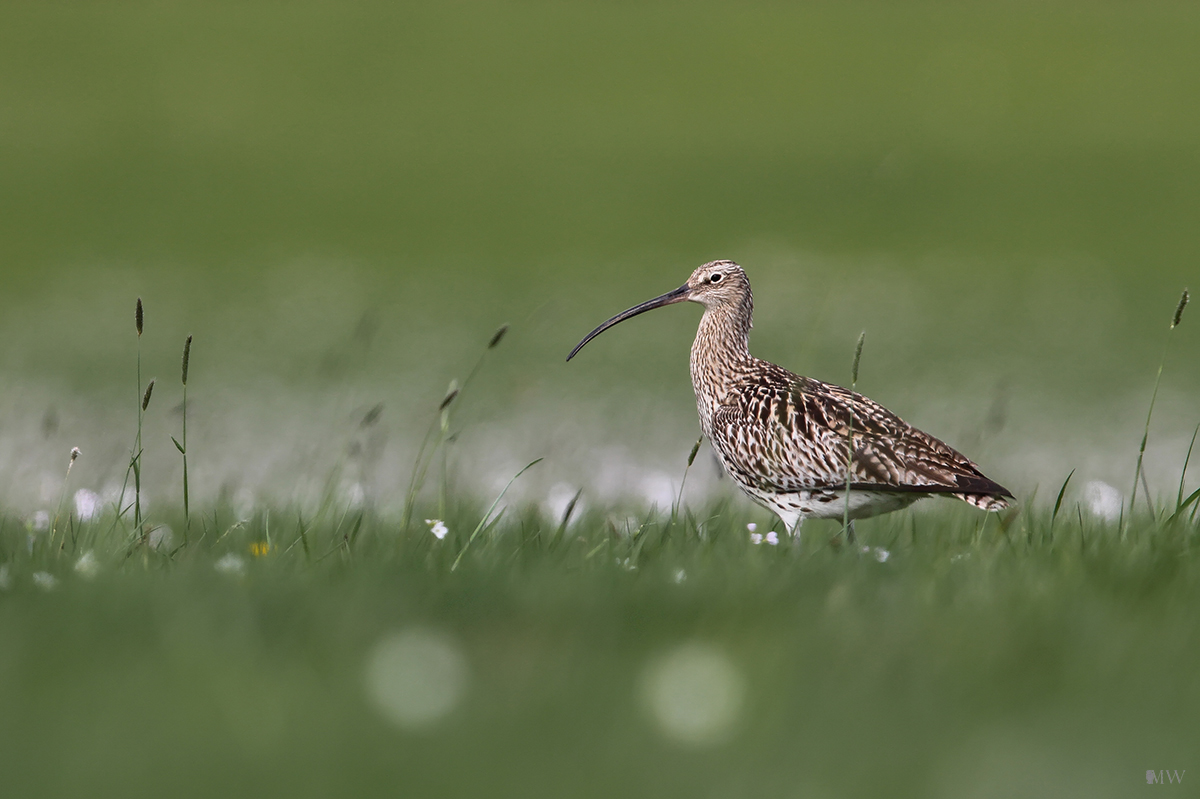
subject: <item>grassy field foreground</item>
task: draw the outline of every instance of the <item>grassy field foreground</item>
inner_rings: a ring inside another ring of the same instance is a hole
[[[1124,526],[1091,518],[1067,497],[1058,513],[1027,509],[1007,527],[949,501],[859,524],[861,548],[829,545],[837,526],[811,524],[801,542],[754,543],[765,516],[726,506],[635,519],[587,513],[567,527],[534,513],[507,515],[467,544],[484,511],[467,507],[409,527],[356,510],[304,523],[282,508],[237,522],[229,511],[193,515],[190,544],[155,547],[103,513],[85,524],[59,520],[55,536],[8,517],[0,535],[0,780],[7,796],[439,796],[1127,796],[1146,785],[1146,770],[1178,770],[1185,782],[1160,788],[1183,796],[1194,774],[1200,692],[1200,565],[1196,521],[1140,518]]]

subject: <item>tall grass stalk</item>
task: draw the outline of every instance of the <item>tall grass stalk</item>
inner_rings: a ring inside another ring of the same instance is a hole
[[[153,378],[147,383],[146,388],[141,400],[139,421],[144,415],[149,405],[156,382],[156,378]],[[144,543],[148,533],[145,529],[145,521],[140,512],[140,491],[134,500],[137,505],[136,512],[136,527],[140,532]],[[142,451],[140,444],[141,432],[141,424],[139,423],[139,445],[138,462],[140,471],[140,459]]]
[[[691,450],[687,459],[676,501],[673,506],[670,521],[670,526],[674,525],[682,506],[682,498],[686,483],[686,479],[689,471],[693,464],[704,439],[702,434],[697,440]]]
[[[450,429],[450,410],[449,406],[458,393],[457,382],[453,381],[447,396],[451,399],[441,411],[440,418],[440,436],[437,448],[440,452],[440,478],[438,482],[438,518],[444,519],[446,515],[448,472],[448,449],[446,445],[451,438]]]
[[[411,524],[416,497],[423,486],[430,466],[449,438],[451,407],[473,380],[480,369],[488,352],[496,348],[510,329],[506,323],[495,331],[467,377],[460,386],[456,381],[452,381],[445,396],[439,404],[437,414],[431,422],[418,450],[408,488],[406,493],[401,525],[401,530],[408,530]],[[445,469],[443,469],[443,484],[439,496],[439,510],[444,516],[444,481]]]
[[[69,476],[76,461],[81,453],[79,447],[73,447],[70,453],[70,459],[66,471],[60,493],[50,534],[49,543],[52,550],[56,537],[57,527],[67,492],[69,480]],[[65,546],[65,536],[62,544]]]
[[[1131,517],[1135,507],[1136,497],[1139,483],[1143,478],[1143,467],[1144,455],[1148,439],[1148,433],[1165,363],[1170,345],[1172,332],[1180,325],[1183,312],[1190,299],[1189,291],[1185,288],[1173,315],[1167,334],[1155,381],[1138,455],[1129,504]],[[1146,501],[1152,515],[1155,511],[1149,491],[1146,490]],[[1122,536],[1126,529],[1122,524]]]
[[[142,399],[143,395],[141,377],[141,345],[144,323],[144,315],[142,298],[138,297],[136,302],[135,313],[135,326],[137,337],[137,395],[139,399],[137,415],[137,434],[131,464],[134,473],[135,493],[134,523],[135,529],[141,532],[141,511],[140,494],[141,484],[140,480],[141,468],[143,417],[148,400],[148,394],[146,400]]]
[[[846,476],[843,517],[843,529],[848,541],[854,542],[854,534],[850,526],[849,512],[850,508],[850,494],[852,479],[852,466],[854,447],[853,435],[854,431],[854,394],[856,390],[861,356],[865,339],[865,331],[861,331],[857,342],[852,367],[852,374],[850,408],[847,443]]]
[[[182,544],[187,545],[190,528],[190,511],[188,469],[187,448],[187,386],[190,361],[190,352],[193,336],[189,335],[185,342],[182,358],[181,373],[183,390],[182,407],[182,442],[172,437],[173,442],[181,454],[183,463],[183,499],[185,518],[185,524]]]

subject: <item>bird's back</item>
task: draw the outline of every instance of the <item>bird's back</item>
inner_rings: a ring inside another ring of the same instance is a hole
[[[999,509],[1012,494],[983,475],[975,464],[942,441],[911,426],[877,402],[841,387],[798,375],[761,359],[752,358],[746,369],[732,381],[719,404],[710,405],[709,417],[701,422],[731,476],[749,492],[788,493],[845,487],[849,460],[851,488],[860,491],[948,493],[990,510]],[[853,436],[852,455],[846,445]]]

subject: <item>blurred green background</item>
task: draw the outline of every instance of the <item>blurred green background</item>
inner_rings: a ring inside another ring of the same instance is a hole
[[[669,503],[698,430],[686,361],[698,309],[668,308],[605,333],[568,366],[565,353],[600,320],[677,285],[703,261],[731,257],[747,268],[757,296],[754,353],[815,377],[845,384],[857,334],[867,331],[859,389],[974,457],[995,480],[1046,504],[1074,468],[1068,507],[1114,485],[1127,494],[1154,375],[1181,288],[1200,284],[1200,6],[1182,2],[826,3],[238,2],[11,3],[0,5],[0,499],[12,526],[55,508],[70,447],[83,448],[70,485],[115,500],[135,432],[135,296],[147,303],[142,376],[160,379],[147,418],[145,463],[150,518],[178,525],[179,354],[186,334],[195,334],[188,411],[193,503],[224,503],[262,528],[262,509],[307,507],[336,475],[340,501],[366,497],[384,520],[399,510],[416,446],[452,378],[464,379],[498,325],[513,325],[457,406],[451,471],[464,496],[490,498],[524,463],[545,456],[509,496],[559,512],[578,488],[591,511]],[[142,574],[118,559],[90,586],[64,574],[58,591],[43,595],[15,565],[0,600],[0,745],[21,795],[148,794],[341,795],[356,774],[363,793],[459,794],[489,785],[497,795],[870,796],[1126,795],[1146,768],[1187,768],[1195,733],[1175,708],[1197,708],[1194,565],[1147,546],[1131,578],[1125,559],[1015,562],[976,551],[966,576],[948,570],[949,546],[918,554],[895,580],[873,562],[775,561],[770,549],[727,551],[730,572],[681,557],[643,585],[611,562],[582,577],[558,563],[509,575],[506,562],[460,582],[417,560],[399,569],[314,571],[269,565],[234,584],[204,563]],[[661,742],[629,697],[645,660],[680,638],[717,639],[749,678],[750,731],[713,756]],[[360,664],[380,634],[415,623],[453,630],[477,673],[479,701],[435,735],[402,735],[363,702]],[[1146,462],[1151,485],[1172,495],[1200,407],[1200,320],[1187,318],[1172,339]],[[730,493],[705,457],[687,478],[693,503]],[[769,517],[737,499],[736,509],[765,526]],[[360,420],[381,403],[380,422],[367,430]]]
[[[685,356],[698,313],[675,308],[613,330],[568,367],[563,356],[587,330],[616,311],[675,286],[699,263],[723,256],[743,263],[757,290],[756,352],[804,374],[846,383],[856,334],[868,331],[861,388],[911,421],[971,452],[1000,480],[1026,492],[1077,467],[1110,483],[1127,481],[1168,316],[1200,257],[1200,97],[1199,12],[1189,3],[819,4],[503,3],[85,4],[8,3],[0,13],[0,318],[3,428],[6,501],[32,511],[71,445],[85,448],[79,479],[102,488],[130,445],[134,355],[132,299],[146,298],[145,375],[160,377],[147,458],[160,461],[164,495],[179,481],[167,433],[178,425],[177,357],[186,333],[196,334],[193,389],[197,492],[208,497],[233,484],[273,498],[290,490],[270,475],[309,463],[366,409],[383,401],[389,432],[377,480],[380,495],[404,479],[412,445],[452,376],[461,379],[494,328],[509,321],[513,332],[463,411],[476,424],[460,445],[492,483],[515,463],[550,454],[577,484],[588,478],[595,443],[621,443],[621,463],[674,470],[696,429]],[[1184,325],[1177,337],[1151,446],[1151,479],[1175,475],[1196,416],[1198,326]]]

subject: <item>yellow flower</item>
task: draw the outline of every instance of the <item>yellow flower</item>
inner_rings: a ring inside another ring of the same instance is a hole
[[[259,557],[265,556],[271,552],[274,548],[272,545],[266,542],[251,542],[249,549],[252,555]]]

